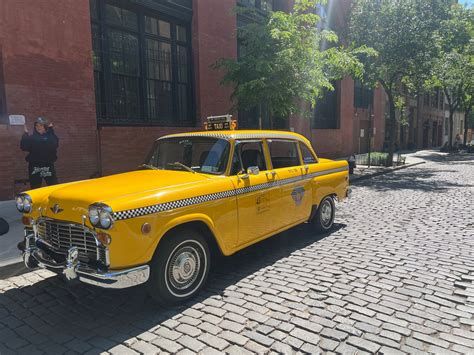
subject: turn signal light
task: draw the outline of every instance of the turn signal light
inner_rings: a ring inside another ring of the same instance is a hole
[[[147,234],[151,232],[151,225],[148,223],[144,223],[141,228],[141,230],[143,234]]]
[[[32,223],[32,218],[24,216],[22,218],[22,223],[27,226],[30,226]]]
[[[111,244],[111,237],[109,234],[102,232],[98,232],[97,234],[97,238],[102,244],[102,245],[106,246]]]

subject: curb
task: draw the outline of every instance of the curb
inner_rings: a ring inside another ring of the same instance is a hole
[[[0,267],[0,280],[16,276],[18,276],[30,271],[30,270],[26,268],[24,263],[19,261],[15,261],[15,262]]]
[[[357,177],[354,178],[350,178],[350,183],[367,179],[377,176],[393,172],[399,170],[405,169],[411,167],[423,164],[425,164],[424,160],[423,162],[420,162],[409,164],[399,166],[385,170]]]

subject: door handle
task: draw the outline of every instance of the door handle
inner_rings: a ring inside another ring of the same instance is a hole
[[[276,178],[274,177],[278,174],[274,171],[270,171],[272,172],[266,172],[266,174],[267,178],[270,174],[272,177],[272,178]]]

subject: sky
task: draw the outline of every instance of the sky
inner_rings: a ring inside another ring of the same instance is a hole
[[[467,4],[470,7],[474,7],[474,0],[459,0],[459,3],[465,5],[463,4]]]

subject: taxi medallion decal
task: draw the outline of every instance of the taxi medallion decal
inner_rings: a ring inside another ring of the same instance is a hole
[[[295,187],[292,192],[291,195],[297,207],[298,206],[302,203],[305,191],[304,187],[300,186],[299,187]]]

